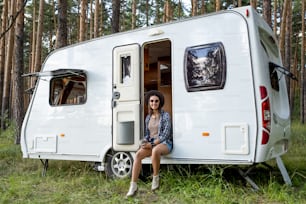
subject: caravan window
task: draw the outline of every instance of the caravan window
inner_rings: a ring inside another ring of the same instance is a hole
[[[83,72],[82,74],[72,74],[54,77],[50,82],[50,99],[49,101],[50,105],[56,106],[65,105],[71,105],[84,104],[86,100],[86,76]]]
[[[185,61],[184,66],[185,82],[187,91],[198,91],[218,89],[222,89],[225,83],[226,69],[226,64],[225,53],[224,48],[222,43],[218,42],[219,43],[215,43],[186,48],[185,53]]]
[[[121,78],[120,82],[126,85],[130,83],[131,79],[131,56],[127,55],[125,56],[121,56]]]

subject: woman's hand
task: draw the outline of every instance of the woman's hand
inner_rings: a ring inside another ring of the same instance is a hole
[[[143,143],[141,146],[141,148],[146,149],[152,149],[152,147],[151,143],[147,142]]]
[[[154,142],[154,146],[155,146],[159,144],[160,144],[160,140],[159,139],[155,139]]]

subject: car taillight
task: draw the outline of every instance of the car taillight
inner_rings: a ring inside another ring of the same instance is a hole
[[[268,96],[266,87],[262,86],[260,86],[260,93],[262,101],[261,103],[262,119],[262,125],[263,129],[262,134],[262,139],[261,144],[267,144],[269,140],[271,125],[271,115],[269,98]]]

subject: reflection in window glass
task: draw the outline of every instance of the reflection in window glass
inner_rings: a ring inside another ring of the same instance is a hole
[[[131,56],[125,56],[121,57],[121,72],[122,74],[121,79],[121,83],[125,84],[129,84],[131,80]]]
[[[84,104],[86,100],[86,75],[84,74],[74,75],[76,74],[72,74],[70,75],[66,75],[62,77],[56,77],[52,79],[51,78],[50,91],[50,105],[58,106],[60,105],[69,104],[71,105]]]
[[[226,69],[226,65],[225,54],[223,46],[221,43],[215,43],[193,47],[187,48],[185,52],[185,79],[186,87],[188,91],[196,91],[218,89],[223,89],[225,82]]]
[[[160,71],[160,86],[170,86],[171,84],[171,64],[168,64],[164,63],[159,65],[161,66],[159,67]]]
[[[259,31],[260,40],[263,45],[266,51],[269,56],[271,52],[275,57],[279,57],[279,51],[277,43],[271,35],[265,30],[259,27],[258,29]]]

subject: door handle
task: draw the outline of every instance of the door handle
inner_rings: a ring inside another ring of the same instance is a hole
[[[114,92],[113,95],[113,99],[117,99],[117,101],[120,97],[120,92]]]
[[[115,108],[117,105],[116,101],[112,100],[112,108]]]

